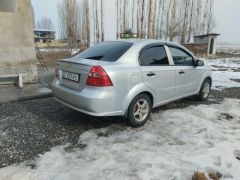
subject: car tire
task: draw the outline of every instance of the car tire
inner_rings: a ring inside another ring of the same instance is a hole
[[[208,98],[210,94],[211,90],[211,81],[210,79],[206,79],[202,84],[201,88],[198,95],[197,94],[197,99],[200,101],[206,101]]]
[[[146,123],[146,122],[149,118],[151,113],[152,105],[151,100],[148,95],[144,94],[139,94],[141,95],[136,96],[132,101],[128,109],[127,119],[130,126],[134,127],[136,128],[141,126]]]

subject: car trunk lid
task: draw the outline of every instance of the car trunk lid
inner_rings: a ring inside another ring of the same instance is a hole
[[[86,86],[86,82],[89,74],[92,67],[98,65],[99,63],[99,61],[95,60],[84,59],[76,58],[73,58],[69,59],[64,59],[60,61],[59,62],[59,71],[60,81],[61,85],[72,89],[80,91],[84,89]]]

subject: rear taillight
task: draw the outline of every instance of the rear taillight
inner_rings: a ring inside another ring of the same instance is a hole
[[[88,77],[86,84],[90,86],[96,86],[100,87],[113,86],[113,85],[111,81],[111,80],[108,75],[101,66],[93,66]]]

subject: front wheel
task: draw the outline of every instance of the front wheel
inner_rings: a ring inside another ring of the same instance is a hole
[[[132,101],[129,107],[128,112],[128,120],[129,124],[133,127],[138,127],[143,125],[149,118],[151,112],[152,106],[151,100],[150,99],[148,95],[144,94],[139,94],[141,95],[136,96]]]
[[[203,83],[200,90],[198,96],[197,94],[197,99],[200,101],[206,101],[208,98],[210,94],[211,90],[211,83],[210,79],[206,79]]]

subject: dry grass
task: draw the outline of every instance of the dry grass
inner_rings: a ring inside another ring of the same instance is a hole
[[[222,175],[218,172],[214,173],[210,173],[208,174],[210,178],[210,179],[215,180],[220,180],[220,179]]]
[[[47,67],[53,68],[57,66],[56,65],[58,61],[58,60],[66,58],[71,57],[71,55],[70,51],[66,51],[62,50],[64,51],[50,52],[45,52],[41,53],[43,58],[46,63]]]
[[[205,174],[203,172],[195,171],[192,177],[192,180],[208,180],[207,176],[205,176]],[[221,180],[219,179],[223,176],[218,172],[214,173],[210,172],[212,173],[208,173],[208,177],[212,180]]]
[[[204,173],[196,171],[195,171],[192,177],[192,180],[208,180]]]
[[[55,47],[56,51],[54,51],[54,48],[50,48],[50,51],[41,52],[41,56],[46,63],[47,67],[51,68],[55,68],[57,64],[58,60],[66,58],[68,58],[72,57],[70,49],[64,48],[62,48],[62,51],[60,48],[56,48]],[[85,50],[87,48],[85,47],[81,47],[79,53]]]

